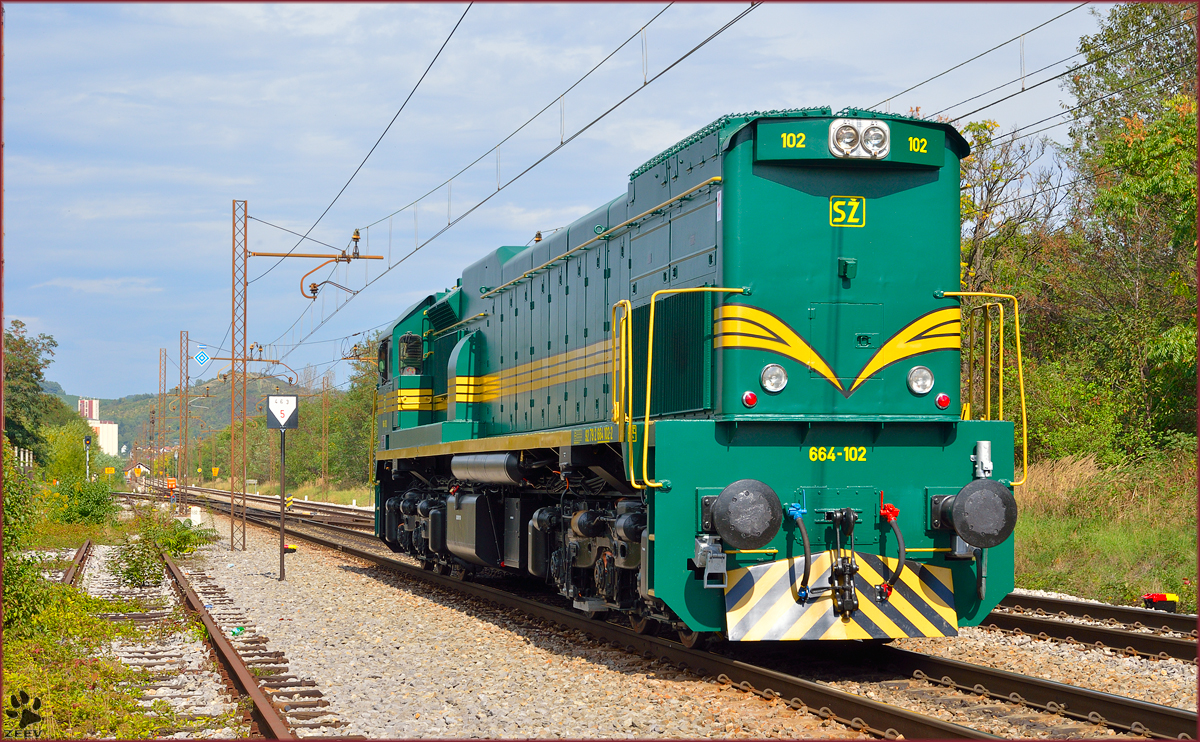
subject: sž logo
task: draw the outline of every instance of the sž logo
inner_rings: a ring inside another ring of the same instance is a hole
[[[865,227],[865,198],[858,196],[830,196],[829,226],[840,227]]]

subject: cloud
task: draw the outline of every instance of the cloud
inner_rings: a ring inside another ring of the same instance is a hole
[[[144,294],[161,293],[164,289],[153,285],[155,279],[139,277],[108,278],[88,279],[66,277],[57,277],[35,285],[30,288],[58,287],[84,293],[128,297],[134,295]]]

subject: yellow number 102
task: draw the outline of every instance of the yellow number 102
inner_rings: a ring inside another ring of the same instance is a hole
[[[781,133],[782,145],[785,148],[805,148],[805,144],[804,144],[806,136],[804,133]]]
[[[927,153],[927,139],[915,137],[908,137],[908,140],[911,152]]]

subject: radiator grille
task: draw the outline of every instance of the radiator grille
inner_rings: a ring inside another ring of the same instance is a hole
[[[658,302],[655,313],[655,339],[653,359],[654,373],[651,403],[651,416],[699,411],[711,408],[712,295],[708,293],[673,294]],[[634,309],[632,318],[633,340],[633,357],[632,366],[634,403],[632,409],[635,418],[645,413],[646,342],[649,324],[649,304]]]

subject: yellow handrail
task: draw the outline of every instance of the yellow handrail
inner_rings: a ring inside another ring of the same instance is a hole
[[[968,316],[969,320],[969,345],[973,352],[975,341],[975,330],[974,313],[984,312],[985,327],[983,372],[984,378],[984,394],[983,419],[991,420],[991,357],[990,353],[992,329],[992,320],[989,311],[993,307],[997,309],[999,315],[998,358],[997,364],[998,376],[998,420],[1004,420],[1003,376],[1004,354],[1004,306],[998,302],[989,302],[970,308]],[[974,370],[975,360],[972,352],[968,351],[968,401],[965,407],[963,420],[970,419],[970,410],[973,404],[974,392]]]
[[[631,452],[634,441],[631,412],[632,398],[632,375],[628,372],[632,357],[630,334],[632,307],[630,300],[621,300],[613,304],[611,312],[613,331],[612,341],[616,348],[614,353],[613,384],[614,407],[612,420],[623,430],[623,437]],[[645,485],[638,482],[631,455],[628,459],[628,477],[630,485],[636,489],[645,489]],[[618,306],[623,311],[618,325],[617,317]]]
[[[683,293],[733,293],[742,294],[746,293],[745,289],[739,288],[707,287],[696,287],[694,288],[670,289],[659,290],[653,293],[650,302],[647,348],[647,365],[643,443],[642,478],[646,487],[659,488],[663,486],[661,482],[651,480],[648,474],[648,449],[651,402],[651,392],[654,328],[655,307],[657,299],[660,295]]]
[[[543,269],[577,251],[585,248],[595,242],[609,237],[615,232],[667,206],[672,203],[683,199],[702,188],[722,182],[720,175],[709,179],[690,189],[638,215],[600,233],[583,243],[546,262],[499,286],[482,293],[480,298],[486,298],[499,292],[510,286],[536,274]]]
[[[620,300],[611,306],[611,319],[612,333],[610,343],[610,350],[613,355],[612,383],[613,391],[613,406],[612,421],[619,424],[624,423],[625,389],[624,384],[626,360],[624,355],[625,345],[625,326],[631,310],[631,304],[629,300]],[[617,308],[622,309],[622,316],[619,323],[617,317]]]
[[[1028,474],[1028,442],[1026,404],[1023,377],[1023,364],[1021,350],[1019,315],[1019,307],[1016,297],[1012,295],[986,292],[959,292],[937,292],[936,295],[948,297],[977,297],[1010,300],[1014,303],[1014,321],[1020,405],[1021,405],[1023,475],[1020,480],[1012,482],[1013,487],[1025,484]]]

